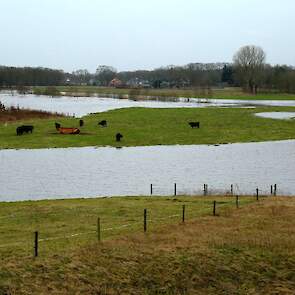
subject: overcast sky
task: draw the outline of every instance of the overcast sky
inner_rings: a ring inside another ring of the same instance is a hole
[[[40,66],[63,69],[69,71],[82,68],[94,72],[97,66],[101,64],[114,66],[119,70],[150,69],[165,65],[182,65],[192,62],[230,62],[234,53],[243,45],[253,44],[261,46],[267,52],[267,62],[274,64],[286,64],[295,65],[295,0],[289,0],[112,0],[0,0],[0,65],[19,66]]]

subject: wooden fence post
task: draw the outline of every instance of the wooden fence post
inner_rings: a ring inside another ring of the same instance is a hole
[[[277,192],[277,184],[274,184],[274,196],[276,196]]]
[[[216,216],[216,201],[214,201],[213,204],[213,216]]]
[[[153,184],[151,184],[150,187],[150,194],[153,195]]]
[[[259,189],[257,187],[256,192],[256,199],[258,202],[259,198]]]
[[[38,231],[35,231],[34,236],[34,257],[38,257]]]
[[[147,230],[147,209],[144,209],[144,232],[148,231]]]
[[[98,217],[97,220],[97,236],[98,242],[101,242],[101,230],[100,217]]]
[[[231,195],[233,195],[233,184],[231,184]]]
[[[185,220],[185,205],[183,205],[182,208],[182,221],[184,224]]]
[[[239,196],[237,194],[236,199],[236,207],[238,210],[239,206]]]
[[[177,184],[175,182],[174,187],[174,196],[178,195],[177,194]]]
[[[271,185],[271,195],[273,195],[273,185]]]

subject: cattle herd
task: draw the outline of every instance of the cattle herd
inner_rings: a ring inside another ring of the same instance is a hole
[[[60,123],[55,123],[55,127],[57,131],[61,134],[78,134],[80,133],[80,129],[75,127],[62,127]],[[16,128],[16,134],[19,136],[24,134],[25,133],[32,133],[34,128],[34,126],[30,125],[23,125]],[[200,128],[200,122],[188,122],[189,126],[192,128]],[[104,128],[108,126],[107,121],[103,120],[99,122],[98,121],[98,125]],[[123,137],[124,136],[120,133],[116,133],[115,138],[117,142],[120,142]],[[81,118],[79,121],[79,126],[82,127],[84,126],[84,122]]]

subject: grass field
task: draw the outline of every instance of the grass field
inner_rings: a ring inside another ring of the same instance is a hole
[[[213,197],[200,197],[154,198],[129,198],[109,199],[46,201],[37,202],[1,204],[1,226],[1,242],[12,242],[10,236],[16,236],[24,240],[27,233],[28,244],[32,248],[33,240],[32,231],[38,229],[43,237],[61,236],[71,233],[93,230],[92,234],[65,239],[40,242],[40,256],[34,259],[28,248],[23,249],[12,245],[6,253],[1,248],[0,281],[0,294],[246,294],[294,294],[295,282],[295,218],[295,200],[291,198],[272,197],[255,202],[253,197],[243,198],[240,208],[235,209],[233,197],[219,197],[219,216],[213,217],[211,212]],[[118,231],[103,232],[103,243],[96,243],[95,225],[97,215],[102,216],[102,229],[112,227],[124,223],[134,223],[139,220],[139,226],[122,228]],[[156,221],[152,226],[148,225],[148,233],[142,234],[142,208],[147,208],[150,213],[149,218]],[[183,224],[180,220],[182,203],[187,206],[189,219]],[[166,218],[178,214],[175,218]]]
[[[182,215],[182,205],[186,204],[186,216],[188,220],[199,216],[212,214],[212,210],[213,200],[218,201],[218,210],[235,206],[235,197],[217,197],[177,197],[173,198],[169,197],[124,197],[89,199],[80,199],[33,201],[10,203],[0,203],[0,230],[1,234],[0,239],[0,252],[6,256],[19,254],[30,255],[32,251],[33,232],[40,231],[40,239],[50,239],[40,245],[40,249],[42,256],[51,255],[55,253],[77,247],[81,243],[85,243],[97,240],[97,218],[101,217],[102,233],[103,240],[119,235],[142,230],[143,226],[143,213],[144,209],[148,209],[149,231],[155,229],[160,225],[180,222]],[[241,197],[239,202],[243,205],[255,200],[255,197]],[[73,239],[72,234],[78,234]],[[4,245],[13,245],[8,247]]]
[[[97,94],[101,95],[105,94],[108,95],[113,94],[122,96],[126,95],[130,95],[134,97],[144,98],[144,96],[151,96],[167,98],[172,97],[202,98],[226,99],[261,100],[295,100],[295,94],[282,93],[276,92],[263,92],[259,93],[255,96],[251,94],[243,92],[240,88],[236,88],[236,87],[220,89],[213,88],[209,90],[207,89],[137,89],[120,89],[108,87],[84,86],[59,86],[56,87],[59,91],[71,96],[91,96]],[[47,87],[34,87],[33,91],[38,94],[42,94]]]
[[[209,108],[175,109],[156,109],[134,108],[116,110],[84,117],[85,126],[81,128],[81,135],[62,135],[57,132],[54,125],[56,121],[61,123],[63,127],[78,127],[78,119],[72,118],[59,118],[42,120],[35,119],[5,124],[0,124],[0,148],[42,148],[96,146],[135,146],[189,144],[213,144],[243,142],[250,142],[289,139],[295,139],[295,120],[275,120],[256,117],[253,113],[269,111],[295,111],[293,107],[257,107],[256,109],[236,108]],[[16,136],[16,127],[23,124],[31,124],[35,126],[33,134],[26,134],[22,136]],[[201,129],[193,129],[187,124],[191,121],[201,121]],[[114,135],[118,132],[122,133],[124,137],[121,143],[116,143]],[[105,128],[98,126],[98,122],[104,119],[108,121],[109,127]]]

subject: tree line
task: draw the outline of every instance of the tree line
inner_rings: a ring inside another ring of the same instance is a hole
[[[0,66],[0,87],[9,87],[32,86],[53,86],[60,85],[64,84],[65,80],[65,73],[61,70],[57,70],[46,68],[36,67],[38,68],[28,67],[12,67]]]
[[[108,86],[113,79],[120,81],[119,87],[129,87],[133,88],[140,87],[167,88],[183,88],[202,87],[207,88],[216,87],[233,86],[242,87],[244,91],[255,94],[260,91],[276,91],[290,93],[295,93],[295,68],[287,65],[271,65],[266,63],[266,54],[262,48],[253,45],[240,48],[235,54],[231,63],[192,63],[182,66],[176,66],[172,65],[151,70],[122,71],[118,72],[114,67],[103,65],[98,66],[95,73],[90,73],[88,70],[82,69],[69,73],[58,70],[43,68],[35,68],[27,67],[23,68],[15,67],[0,67],[0,86],[4,87],[19,86],[48,86],[71,85],[85,85]]]

